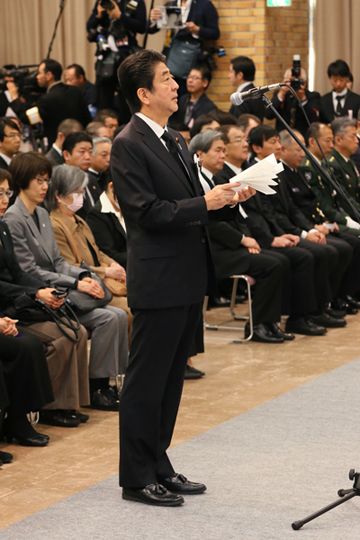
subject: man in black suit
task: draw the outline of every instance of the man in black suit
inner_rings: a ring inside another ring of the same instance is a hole
[[[40,97],[37,105],[43,124],[44,136],[47,137],[49,146],[55,141],[58,127],[61,121],[69,118],[73,118],[77,120],[85,127],[91,120],[91,116],[80,90],[76,87],[67,85],[61,82],[62,68],[60,63],[52,59],[46,59],[41,62],[38,69],[37,77],[37,81],[40,87],[46,88],[46,93]]]
[[[166,452],[171,440],[181,396],[185,367],[201,315],[202,304],[210,276],[210,257],[206,228],[209,210],[216,210],[234,202],[234,193],[229,186],[218,186],[204,195],[193,168],[193,163],[181,136],[166,127],[169,116],[177,110],[177,84],[173,79],[162,55],[152,50],[143,50],[127,58],[119,68],[119,81],[126,99],[134,114],[130,122],[115,139],[112,150],[111,167],[116,194],[125,218],[128,246],[128,301],[134,316],[129,365],[126,373],[121,399],[120,448],[120,484],[123,488],[123,498],[143,503],[167,506],[178,506],[184,503],[183,494],[204,492],[206,488],[203,484],[194,483],[175,473]]]
[[[170,125],[181,125],[186,126],[189,130],[193,125],[195,120],[200,116],[216,110],[216,106],[212,100],[205,94],[211,81],[211,71],[204,65],[200,65],[193,68],[188,75],[186,81],[187,93],[180,97],[178,110],[169,120]]]
[[[350,69],[347,63],[343,60],[339,59],[329,64],[327,72],[328,77],[333,90],[320,98],[320,121],[326,124],[330,123],[337,117],[346,116],[350,118],[356,119],[360,108],[360,96],[348,89],[348,85],[351,75]]]
[[[255,64],[251,58],[244,56],[237,56],[230,61],[229,72],[229,79],[237,92],[243,92],[254,88],[253,80],[255,80],[256,68]],[[244,101],[240,106],[232,105],[229,112],[238,118],[242,114],[246,113],[255,115],[262,121],[265,114],[265,107],[261,98]]]
[[[0,119],[0,169],[8,169],[12,158],[15,154],[19,151],[21,143],[21,133],[18,124],[9,118],[5,117]]]
[[[64,76],[64,80],[67,85],[74,86],[80,89],[81,92],[87,105],[91,107],[95,107],[96,99],[96,90],[95,85],[86,78],[86,74],[84,68],[78,64],[74,63],[67,66],[65,70]],[[91,109],[89,108],[89,109],[91,113]]]
[[[93,150],[92,152],[90,166],[87,172],[89,181],[91,184],[95,184],[97,187],[96,200],[101,194],[97,190],[103,191],[106,177],[109,173],[110,159],[112,140],[107,137],[93,137]]]

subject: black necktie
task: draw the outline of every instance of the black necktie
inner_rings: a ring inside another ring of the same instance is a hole
[[[211,179],[205,175],[203,171],[201,171],[201,174],[204,179],[207,183],[209,185],[210,189],[212,189],[216,186],[215,185],[212,179]]]
[[[345,96],[336,96],[337,104],[336,110],[335,112],[337,116],[341,116],[342,114],[342,109],[341,102],[344,98],[345,100]]]
[[[178,164],[185,174],[190,183],[191,183],[190,175],[184,162],[179,153],[177,144],[176,143],[170,134],[166,131],[165,130],[161,137],[162,140],[164,141],[169,152],[174,158],[177,162]]]

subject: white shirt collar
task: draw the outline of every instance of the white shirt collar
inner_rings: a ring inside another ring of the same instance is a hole
[[[239,85],[237,89],[237,92],[241,92],[245,87],[252,83],[251,81],[245,81]]]
[[[52,146],[55,151],[61,156],[62,156],[62,151],[54,142]]]
[[[225,163],[236,175],[240,173],[241,171],[242,173],[242,169],[227,161],[225,161]]]
[[[10,158],[4,154],[0,152],[0,157],[5,161],[7,165],[10,165],[11,159],[12,158]]]
[[[136,115],[140,118],[154,131],[155,135],[159,138],[164,134],[165,128],[142,113],[137,111]]]
[[[100,176],[100,173],[94,169],[90,167],[89,167],[88,171],[98,176]]]
[[[212,180],[212,179],[214,175],[209,170],[202,166],[201,168],[201,172],[209,179]]]
[[[114,208],[110,200],[105,191],[100,195],[99,201],[100,199],[101,207],[101,213],[113,213],[117,215],[121,212],[117,212]]]
[[[332,93],[334,98],[339,97],[344,97],[344,99],[348,91],[348,89],[347,88],[342,91],[343,92],[338,93],[334,91],[332,91]]]

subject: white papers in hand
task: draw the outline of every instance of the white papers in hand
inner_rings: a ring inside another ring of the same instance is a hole
[[[275,186],[278,184],[275,180],[280,172],[284,169],[282,163],[277,161],[273,153],[262,160],[256,163],[247,169],[241,172],[230,179],[230,182],[239,182],[242,184],[238,187],[234,188],[234,191],[240,191],[245,187],[249,186],[262,193],[269,195],[276,193],[274,189],[269,186]]]

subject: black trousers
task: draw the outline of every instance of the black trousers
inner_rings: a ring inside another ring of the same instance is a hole
[[[181,397],[186,363],[190,353],[201,316],[202,304],[155,310],[133,310],[132,338],[129,363],[125,376],[120,405],[120,485],[124,487],[141,488],[149,484],[157,482],[173,474],[174,470],[166,453],[171,441]]]
[[[352,258],[351,262],[343,278],[342,285],[339,292],[339,297],[342,297],[347,294],[351,295],[356,294],[360,291],[360,236],[345,232],[339,232],[335,237],[340,239],[346,242],[351,246],[353,251]]]
[[[0,335],[0,369],[2,376],[2,384],[0,381],[0,392],[4,393],[4,387],[7,395],[0,396],[0,406],[7,403],[7,407],[13,415],[19,415],[33,411],[37,411],[54,399],[44,350],[42,343],[36,338],[30,335],[20,334],[17,337]]]

